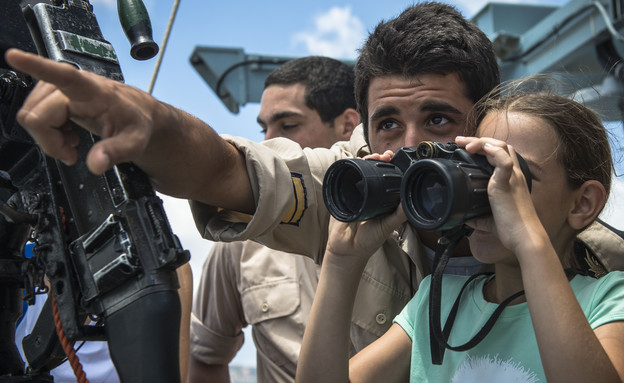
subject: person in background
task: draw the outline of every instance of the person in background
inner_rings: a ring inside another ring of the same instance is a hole
[[[204,264],[198,291],[194,301],[191,323],[189,378],[187,382],[230,382],[228,365],[244,342],[242,328],[251,325],[253,338],[257,352],[257,378],[259,382],[294,382],[300,345],[317,284],[320,267],[309,258],[273,250],[252,241],[230,243],[218,242],[213,245]],[[266,77],[258,119],[266,140],[281,137],[289,138],[303,147],[318,147],[329,148],[335,142],[348,140],[359,121],[359,114],[355,111],[354,80],[353,68],[345,63],[326,57],[313,56],[289,60]]]

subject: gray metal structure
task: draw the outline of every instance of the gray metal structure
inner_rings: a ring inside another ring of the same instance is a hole
[[[489,3],[473,17],[473,21],[488,35],[493,42],[499,59],[503,80],[509,80],[539,73],[545,73],[570,83],[572,89],[579,89],[573,96],[578,100],[593,108],[606,121],[622,120],[624,67],[621,56],[624,48],[624,38],[620,33],[624,25],[624,0],[607,1],[573,0],[560,7],[552,7],[532,5]]]
[[[230,112],[237,114],[240,107],[248,103],[259,103],[264,87],[264,81],[270,72],[287,61],[297,57],[273,56],[254,54],[245,54],[243,48],[201,46],[196,46],[189,61],[224,104]],[[349,65],[353,66],[355,62],[351,60],[341,60]]]
[[[192,53],[190,61],[193,66],[224,104],[230,112],[237,114],[240,107],[249,102],[260,102],[264,81],[270,72],[283,63],[295,57],[287,57],[267,56],[252,54],[246,54],[242,48],[234,48],[197,46]]]
[[[624,66],[622,58],[624,51],[624,38],[619,32],[624,29],[624,0],[572,0],[561,7],[489,2],[472,19],[493,41],[499,59],[503,81],[540,73],[545,73],[572,84],[571,89],[579,89],[573,96],[595,109],[605,121],[622,120],[622,108],[624,104]],[[284,57],[248,54],[239,48],[197,46],[189,59],[194,67],[232,113],[238,113],[240,106],[250,102],[260,102],[264,80],[270,71],[292,57]]]

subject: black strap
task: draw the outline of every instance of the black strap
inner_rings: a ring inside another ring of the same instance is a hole
[[[494,312],[482,328],[471,340],[460,346],[451,346],[447,343],[452,326],[454,322],[461,295],[464,289],[470,281],[467,281],[460,292],[460,294],[456,300],[451,312],[444,327],[444,345],[449,349],[456,351],[466,351],[476,346],[489,332],[505,307],[515,299],[523,295],[524,294],[524,290],[519,291],[507,298],[500,304],[497,307]]]
[[[504,300],[496,309],[478,333],[470,340],[464,344],[459,346],[452,346],[448,344],[450,333],[455,320],[461,297],[466,287],[477,277],[481,275],[488,275],[493,273],[482,273],[471,276],[465,283],[456,299],[445,324],[443,332],[441,326],[441,285],[443,272],[455,247],[463,236],[468,235],[472,230],[463,228],[439,239],[434,260],[434,270],[431,280],[431,289],[429,299],[430,347],[431,349],[432,363],[438,365],[442,364],[444,355],[446,348],[456,351],[466,351],[476,346],[490,331],[503,310],[511,301],[524,294],[523,290],[516,293]]]
[[[464,224],[461,228],[454,232],[448,232],[439,238],[434,258],[429,299],[429,318],[430,340],[430,346],[433,365],[442,363],[445,348],[442,347],[438,339],[442,339],[441,320],[441,280],[443,272],[448,263],[450,256],[461,239],[473,231]]]

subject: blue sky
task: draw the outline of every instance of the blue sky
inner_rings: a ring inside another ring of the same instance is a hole
[[[181,0],[153,93],[156,98],[180,108],[206,121],[218,132],[242,136],[258,141],[263,139],[256,121],[259,104],[247,104],[238,115],[230,113],[189,63],[189,58],[196,45],[243,48],[246,53],[284,56],[325,55],[340,59],[354,59],[358,48],[369,32],[380,20],[394,17],[413,2],[396,0],[374,1],[340,1],[336,0],[296,1],[277,0],[273,1],[197,1]],[[104,36],[115,47],[127,83],[144,90],[148,88],[156,60],[136,61],[129,56],[129,44],[123,33],[117,14],[116,0],[90,0]],[[186,201],[163,197],[168,215],[174,230],[181,240],[184,247],[192,252],[191,262],[197,283],[201,266],[211,243],[201,239],[191,219]],[[174,4],[173,0],[144,0],[154,29],[154,40],[160,45]],[[247,332],[245,346],[232,363],[250,366],[256,365],[251,335]],[[448,1],[470,18],[488,2],[483,0]],[[567,4],[568,0],[521,1],[524,3],[559,5]],[[624,196],[624,187],[621,179],[614,191],[620,196]],[[624,221],[613,219],[617,227],[624,228]]]

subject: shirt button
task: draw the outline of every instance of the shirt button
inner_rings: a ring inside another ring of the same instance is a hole
[[[267,312],[269,309],[269,304],[267,302],[263,302],[265,303],[262,303],[261,310],[263,312]]]
[[[386,315],[382,313],[380,313],[376,315],[376,322],[381,325],[385,324],[387,319],[386,320]]]

